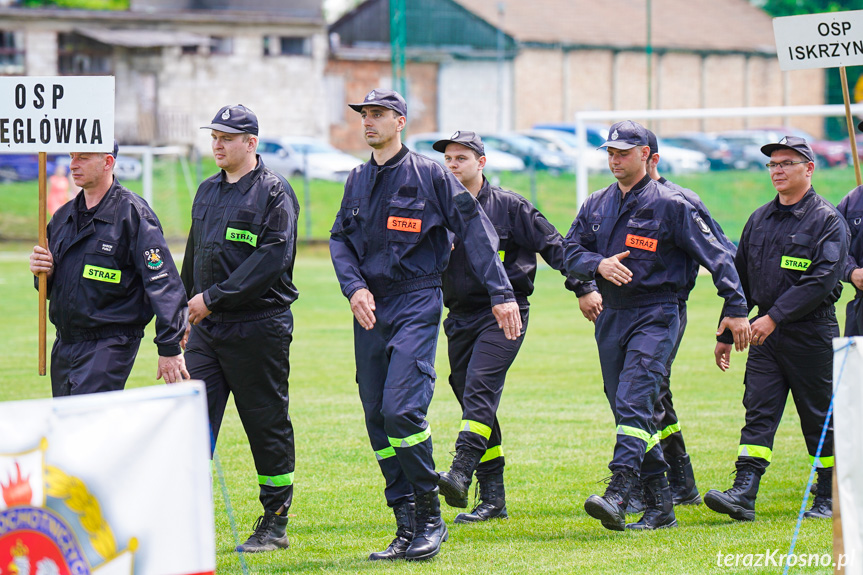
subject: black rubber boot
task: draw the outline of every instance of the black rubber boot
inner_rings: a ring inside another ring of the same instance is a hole
[[[627,524],[625,528],[635,530],[651,530],[663,528],[676,527],[677,523],[673,507],[671,491],[669,484],[664,474],[643,479],[642,484],[644,492],[645,513],[638,522]]]
[[[625,530],[625,513],[633,483],[637,481],[638,477],[634,472],[626,470],[616,470],[611,478],[603,496],[591,495],[584,504],[585,511],[592,517],[600,520],[605,528],[610,530],[621,531]]]
[[[762,472],[753,466],[747,465],[742,465],[737,470],[735,479],[732,488],[725,491],[710,490],[705,494],[704,501],[708,508],[716,512],[728,515],[734,519],[744,521],[752,521],[755,517],[755,502]]]
[[[829,468],[819,468],[816,470],[818,475],[816,493],[811,509],[804,513],[804,517],[818,519],[832,517],[832,489],[833,467]]]
[[[443,472],[439,474],[438,485],[441,493],[449,506],[459,508],[466,508],[468,504],[468,493],[474,471],[482,456],[482,452],[466,447],[462,447],[457,450],[449,472]]]
[[[265,512],[265,514],[259,517],[256,521],[253,528],[255,532],[242,544],[235,548],[236,552],[253,553],[266,552],[289,547],[289,541],[286,535],[286,527],[288,523],[288,516],[281,516],[271,512]]]
[[[696,484],[690,458],[687,453],[679,457],[669,458],[667,461],[669,468],[667,475],[669,485],[671,489],[673,506],[684,505],[700,505],[702,501],[698,490]]]
[[[626,508],[626,513],[633,514],[642,513],[645,509],[643,497],[643,486],[640,478],[634,481],[632,487],[628,504]]]
[[[405,558],[410,561],[427,560],[438,554],[442,543],[448,539],[448,533],[447,528],[441,517],[439,500],[438,496],[439,490],[436,488],[432,491],[416,495],[416,530],[412,541],[406,552]]]
[[[369,557],[369,561],[404,559],[408,548],[414,536],[415,528],[415,504],[409,501],[393,507],[393,511],[395,516],[397,527],[396,536],[384,551],[371,553]]]
[[[478,477],[480,503],[469,513],[461,513],[457,515],[454,521],[456,523],[472,523],[485,521],[496,518],[505,519],[509,517],[506,508],[504,483],[502,474],[488,477]]]

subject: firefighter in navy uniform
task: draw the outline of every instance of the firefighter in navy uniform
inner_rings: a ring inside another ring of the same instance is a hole
[[[354,338],[358,385],[371,444],[386,482],[385,496],[397,519],[396,537],[385,551],[371,554],[369,560],[424,560],[435,556],[448,535],[440,514],[438,476],[434,469],[430,426],[425,419],[436,377],[433,365],[442,306],[441,277],[450,258],[452,231],[470,246],[468,257],[473,271],[481,278],[494,314],[508,341],[518,339],[522,330],[519,308],[497,252],[498,243],[494,228],[476,202],[455,177],[433,161],[408,150],[399,140],[406,121],[407,106],[402,96],[391,90],[372,90],[361,103],[349,105],[361,114],[365,140],[374,149],[370,161],[354,169],[348,178],[342,203],[331,232],[330,251],[337,277],[354,315]]]
[[[778,143],[765,145],[760,150],[770,158],[768,166],[777,197],[752,213],[744,228],[735,261],[750,307],[758,306],[758,315],[752,323],[751,348],[746,365],[743,403],[746,409],[746,422],[741,431],[734,485],[726,491],[710,490],[703,499],[709,508],[738,520],[753,520],[760,479],[771,461],[773,441],[790,391],[795,401],[811,462],[816,468],[818,477],[813,507],[804,515],[811,518],[832,517],[833,436],[829,425],[820,457],[815,456],[832,395],[833,338],[840,336],[834,306],[841,294],[841,280],[845,272],[850,233],[835,207],[815,193],[811,185],[815,155],[803,138],[787,136]],[[730,344],[720,335],[715,352],[717,365],[724,371],[728,368]]]
[[[687,452],[680,423],[673,404],[670,383],[672,365],[682,340],[687,323],[687,302],[690,292],[694,289],[700,265],[693,260],[689,280],[679,294],[680,327],[673,349],[666,366],[667,373],[662,377],[659,396],[654,415],[663,453],[668,467],[667,475],[674,505],[696,505],[702,502],[698,491],[690,458]],[[661,176],[658,170],[660,158],[657,139],[653,131],[647,130],[650,154],[647,164],[647,171],[650,177],[672,190],[681,193],[687,201],[695,207],[701,219],[705,223],[722,246],[728,251],[732,258],[736,252],[736,247],[727,237],[720,226],[712,217],[701,199],[694,191],[681,187]]]
[[[449,265],[443,276],[444,305],[450,310],[443,326],[448,340],[448,354],[451,370],[449,382],[463,410],[455,457],[449,472],[441,473],[438,484],[449,505],[461,508],[467,507],[468,489],[476,469],[481,503],[469,513],[461,513],[454,519],[457,524],[507,517],[503,472],[505,463],[499,422],[496,416],[508,370],[515,359],[526,334],[529,311],[528,295],[533,294],[538,252],[553,269],[561,270],[563,266],[563,238],[541,213],[522,196],[490,184],[482,173],[486,161],[483,142],[474,132],[458,131],[449,139],[435,142],[432,148],[445,154],[446,166],[477,200],[498,233],[500,255],[521,311],[522,336],[515,340],[507,340],[492,313],[487,290],[472,272],[467,259],[467,246],[457,238],[454,243]],[[575,292],[582,283],[570,279],[566,286]]]
[[[167,384],[189,378],[180,346],[186,327],[186,296],[155,213],[142,198],[123,187],[112,175],[118,147],[115,141],[112,152],[79,152],[71,154],[70,169],[73,180],[81,189],[76,198],[58,209],[47,226],[48,248],[35,247],[30,257],[30,269],[35,274],[47,272],[51,322],[56,326],[57,336],[51,354],[52,396],[57,397],[123,389],[133,366],[146,325],[156,316],[156,343],[159,355],[157,373]]]
[[[863,234],[860,233],[863,228],[863,186],[857,186],[838,204],[837,209],[847,222],[851,235],[848,255],[842,277],[843,281],[852,284],[855,290],[855,298],[846,305],[846,321],[844,331],[844,337],[863,336]],[[863,121],[857,125],[859,130],[863,131]]]
[[[289,412],[289,347],[292,340],[293,320],[290,306],[299,295],[292,281],[299,205],[292,189],[284,178],[266,167],[256,153],[258,122],[254,112],[241,105],[223,107],[205,129],[211,130],[213,156],[221,171],[200,184],[192,208],[192,223],[181,274],[189,297],[189,320],[192,325],[185,354],[190,374],[206,383],[212,444],[214,450],[229,394],[233,393],[237,409],[248,438],[258,476],[259,497],[265,513],[255,523],[253,535],[235,549],[240,552],[263,552],[290,546],[285,532],[293,493],[294,457],[294,434]]]
[[[595,280],[602,299],[602,309],[595,320],[595,331],[606,394],[615,419],[617,438],[611,464],[612,477],[603,496],[593,495],[585,501],[585,510],[610,530],[651,529],[676,526],[670,491],[665,475],[667,469],[653,416],[661,382],[679,332],[679,294],[691,280],[692,267],[696,261],[711,271],[718,293],[726,302],[721,327],[732,329],[739,350],[744,350],[749,338],[746,304],[732,258],[686,198],[650,178],[645,169],[650,152],[647,131],[637,123],[626,121],[611,126],[609,140],[604,143],[616,183],[590,196],[580,210],[565,240],[566,273],[584,281]],[[633,483],[642,478],[646,511],[637,523],[625,524],[625,512]]]

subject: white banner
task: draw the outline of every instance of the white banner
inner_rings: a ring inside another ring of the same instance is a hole
[[[780,67],[782,71],[816,68],[826,68],[859,65],[863,64],[863,10],[823,13],[775,18],[773,22],[775,40]]]
[[[191,383],[53,399],[0,403],[0,572],[40,575],[90,574],[105,575],[203,575],[215,572],[215,537],[209,461],[210,444],[205,391],[200,381]]]
[[[833,377],[835,394],[834,401],[834,449],[844,547],[845,575],[863,575],[863,444],[860,440],[861,432],[859,425],[863,411],[863,338],[834,338],[834,358]]]
[[[115,80],[113,76],[72,76],[44,77],[0,76],[0,153],[63,153],[87,151],[100,152],[112,152],[114,138],[114,116]]]

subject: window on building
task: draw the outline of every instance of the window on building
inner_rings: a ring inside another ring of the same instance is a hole
[[[263,39],[263,54],[267,56],[292,55],[307,56],[311,54],[310,43],[310,38],[306,37],[276,36],[265,36]]]
[[[199,46],[195,45],[190,45],[186,46],[182,46],[182,54],[185,55],[195,55],[199,53]]]
[[[59,33],[58,38],[58,70],[61,75],[109,75],[113,73],[113,50],[110,46],[75,33]]]
[[[210,53],[216,55],[229,55],[233,53],[233,37],[227,37],[211,36]]]
[[[23,39],[20,33],[4,30],[0,30],[0,75],[8,75],[21,74],[25,73]]]

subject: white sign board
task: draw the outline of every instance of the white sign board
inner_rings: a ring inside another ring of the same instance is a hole
[[[774,32],[780,68],[784,71],[804,69],[863,65],[863,10],[774,18],[773,22]]]
[[[834,354],[833,370],[834,402],[834,446],[845,557],[840,559],[845,566],[844,574],[851,575],[863,575],[863,444],[860,440],[860,421],[863,410],[863,337],[837,338],[833,340]]]
[[[215,543],[213,507],[209,469],[210,442],[205,389],[201,381],[120,391],[16,402],[0,402],[0,574],[135,575],[213,575],[215,570]]]
[[[111,152],[114,140],[114,115],[115,81],[114,76],[48,77],[0,76],[0,153],[65,153],[85,150]]]

